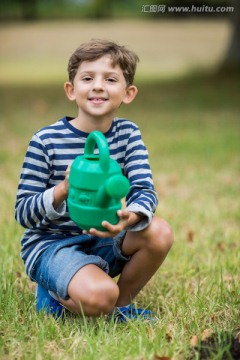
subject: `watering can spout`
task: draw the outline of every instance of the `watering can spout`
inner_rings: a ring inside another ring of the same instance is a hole
[[[106,208],[109,206],[112,199],[119,200],[126,196],[129,190],[129,183],[127,179],[124,176],[120,175],[115,175],[110,178],[99,188],[96,199],[96,204],[101,208]]]

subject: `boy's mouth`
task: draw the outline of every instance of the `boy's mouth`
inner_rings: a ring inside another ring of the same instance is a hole
[[[99,97],[91,97],[87,100],[91,101],[91,103],[96,104],[101,104],[107,101],[108,100],[107,98]]]

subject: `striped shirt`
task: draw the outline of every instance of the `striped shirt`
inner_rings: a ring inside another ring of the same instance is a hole
[[[15,209],[16,220],[26,229],[21,241],[21,256],[25,264],[28,275],[36,259],[53,241],[63,238],[81,234],[82,230],[74,224],[69,217],[66,200],[57,209],[53,208],[53,195],[54,187],[65,178],[65,172],[68,165],[79,155],[83,155],[85,143],[88,134],[77,129],[69,123],[72,118],[66,117],[38,131],[34,134],[29,144],[22,168],[17,194]],[[142,140],[140,131],[136,124],[126,119],[115,118],[112,123],[111,128],[104,134],[109,146],[110,156],[118,162],[124,174],[130,182],[130,191],[126,198],[127,210],[143,215],[143,220],[128,230],[137,231],[144,229],[150,223],[157,204],[157,196],[153,184],[148,158],[148,152]]]

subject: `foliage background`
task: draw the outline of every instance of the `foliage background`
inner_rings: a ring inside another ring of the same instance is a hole
[[[227,0],[207,0],[203,1],[199,0],[193,2],[190,0],[184,0],[180,2],[176,0],[158,0],[154,1],[150,0],[40,0],[2,0],[0,6],[0,18],[7,21],[14,19],[34,20],[39,19],[68,19],[91,18],[100,19],[125,17],[135,18],[141,17],[141,10],[143,5],[161,5],[163,4],[171,6],[191,6],[193,5],[197,7],[206,6],[230,6],[234,4]],[[168,14],[167,12],[159,14],[151,11],[144,15],[151,18],[161,17],[167,17],[171,16],[176,18],[180,16],[187,17],[195,15],[193,14]],[[225,16],[225,14],[219,13],[203,13],[200,15],[207,17],[214,17]]]

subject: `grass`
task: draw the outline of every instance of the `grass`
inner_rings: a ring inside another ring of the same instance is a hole
[[[1,256],[0,269],[0,359],[52,359],[151,360],[165,358],[178,359],[238,359],[240,327],[239,228],[240,215],[239,194],[240,187],[239,136],[240,127],[239,118],[239,76],[218,76],[203,74],[197,74],[184,78],[150,82],[138,79],[139,95],[132,105],[120,109],[119,115],[126,115],[139,124],[148,149],[156,187],[159,197],[158,215],[167,219],[172,225],[175,235],[175,244],[163,266],[135,300],[139,306],[150,306],[162,319],[156,324],[132,323],[117,326],[104,318],[96,319],[86,319],[70,316],[64,322],[36,314],[34,304],[34,284],[30,282],[25,274],[23,265],[19,256],[21,235],[23,231],[15,222],[13,212],[16,190],[21,166],[28,142],[35,130],[65,115],[75,115],[75,107],[65,100],[61,83],[36,85],[29,83],[20,85],[10,82],[1,87],[1,109],[0,128],[1,138],[0,169],[1,173],[0,210],[0,252]]]

